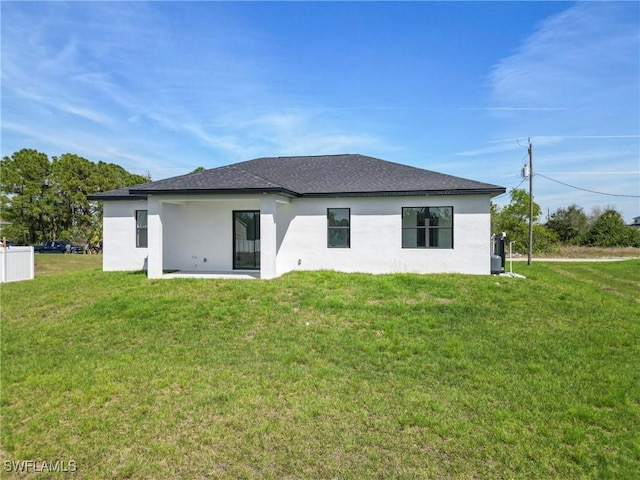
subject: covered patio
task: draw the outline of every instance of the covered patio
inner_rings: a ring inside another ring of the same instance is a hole
[[[289,203],[289,198],[273,195],[223,195],[171,197],[160,195],[148,195],[148,246],[147,269],[149,278],[230,278],[241,279],[274,278],[276,274],[276,212],[278,203]]]

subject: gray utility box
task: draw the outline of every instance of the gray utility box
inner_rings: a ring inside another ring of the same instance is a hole
[[[505,272],[505,247],[507,238],[506,233],[500,233],[491,235],[491,263],[490,261],[491,274],[495,274],[498,275]]]

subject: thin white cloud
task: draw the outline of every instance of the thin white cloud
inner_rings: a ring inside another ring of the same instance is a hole
[[[505,106],[501,107],[460,107],[459,110],[482,111],[557,111],[568,110],[564,107],[522,107]]]
[[[490,83],[495,103],[504,105],[515,104],[522,108],[546,108],[552,105],[561,105],[565,108],[603,104],[620,94],[631,93],[632,97],[627,97],[627,102],[637,101],[638,41],[637,7],[619,2],[581,2],[567,10],[546,20],[540,27],[514,54],[503,59],[495,65],[490,74]],[[616,88],[612,88],[612,78],[617,83]]]
[[[326,125],[322,116],[322,111],[284,108],[260,113],[249,111],[237,111],[220,113],[208,122],[202,124],[192,120],[179,123],[171,122],[163,116],[154,116],[155,120],[177,131],[185,133],[206,145],[217,150],[227,158],[235,158],[244,159],[255,156],[268,155],[297,155],[311,152],[329,153],[353,151],[367,151],[381,145],[381,141],[373,136],[353,129],[337,130]]]
[[[36,103],[43,107],[47,107],[58,112],[71,114],[96,123],[106,125],[113,123],[110,118],[103,114],[90,108],[84,107],[60,97],[51,97],[25,90],[22,88],[16,88],[15,93],[30,102]]]
[[[321,114],[309,112],[286,112],[272,112],[258,117],[248,122],[245,126],[245,134],[250,138],[259,138],[279,154],[307,154],[311,152],[327,153],[346,152],[373,148],[381,144],[380,140],[369,134],[362,133],[353,128],[348,128],[337,130],[324,124]]]
[[[467,151],[457,153],[458,156],[479,156],[520,150],[521,151],[526,152],[528,147],[528,142],[531,141],[536,147],[553,145],[561,143],[564,137],[556,136],[539,136],[537,137],[520,137],[505,139],[488,141],[488,146],[482,147]]]
[[[208,158],[223,158],[227,162],[260,155],[306,154],[310,152],[367,151],[381,146],[381,139],[358,129],[352,112],[396,108],[377,105],[326,107],[271,90],[279,62],[259,54],[268,48],[268,39],[236,21],[225,22],[223,15],[215,29],[206,33],[207,55],[184,59],[199,49],[197,33],[177,31],[155,3],[95,3],[44,3],[37,14],[32,5],[3,5],[3,136],[12,138],[18,149],[25,141],[61,151],[74,151],[97,160],[111,156],[124,162],[125,168],[139,169],[148,168],[156,179],[169,170],[196,168],[192,164],[210,166]]]
[[[637,21],[639,10],[637,2],[578,2],[567,9],[542,21],[530,36],[512,54],[495,63],[488,77],[490,94],[486,100],[488,106],[515,106],[519,109],[486,109],[493,119],[496,137],[505,139],[464,153],[492,159],[489,168],[499,172],[515,171],[521,167],[522,159],[515,150],[499,149],[504,144],[512,146],[518,141],[525,145],[529,136],[534,146],[534,170],[538,172],[563,172],[561,181],[596,191],[636,195],[640,184],[640,134],[640,63],[640,26]],[[540,178],[534,187],[536,200],[544,206],[555,208],[577,202],[587,209],[608,202],[607,197],[578,191]],[[610,198],[627,216],[636,215],[640,205],[637,199]],[[589,175],[583,172],[611,172]],[[557,106],[563,109],[546,110]]]
[[[640,135],[632,134],[634,135],[572,135],[544,136],[540,136],[534,138],[544,140],[554,140],[577,139],[636,139],[640,138]]]
[[[524,146],[518,145],[516,141],[506,143],[501,143],[496,145],[492,145],[479,148],[456,153],[457,156],[469,157],[489,155],[505,152],[510,152],[524,148],[522,147]]]

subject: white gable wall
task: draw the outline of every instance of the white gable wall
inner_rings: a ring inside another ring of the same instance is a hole
[[[278,242],[277,275],[293,270],[307,270],[328,269],[347,272],[383,273],[405,272],[426,273],[454,272],[459,273],[490,274],[490,204],[488,195],[447,196],[361,197],[295,199],[289,204],[278,207]],[[402,249],[401,237],[402,233],[401,213],[403,207],[454,207],[454,249]],[[350,248],[327,248],[327,208],[351,208],[351,235]]]
[[[136,248],[136,227],[135,210],[147,210],[147,200],[117,200],[115,201],[105,201],[103,211],[103,271],[131,271],[147,269],[148,248]]]

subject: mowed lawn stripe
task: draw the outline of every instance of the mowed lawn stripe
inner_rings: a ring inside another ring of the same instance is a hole
[[[611,273],[607,273],[602,269],[595,269],[586,264],[582,264],[578,263],[569,270],[565,268],[566,264],[552,266],[551,270],[570,279],[575,282],[592,285],[605,292],[625,298],[633,302],[640,303],[640,283],[634,280],[616,276],[615,272]]]

